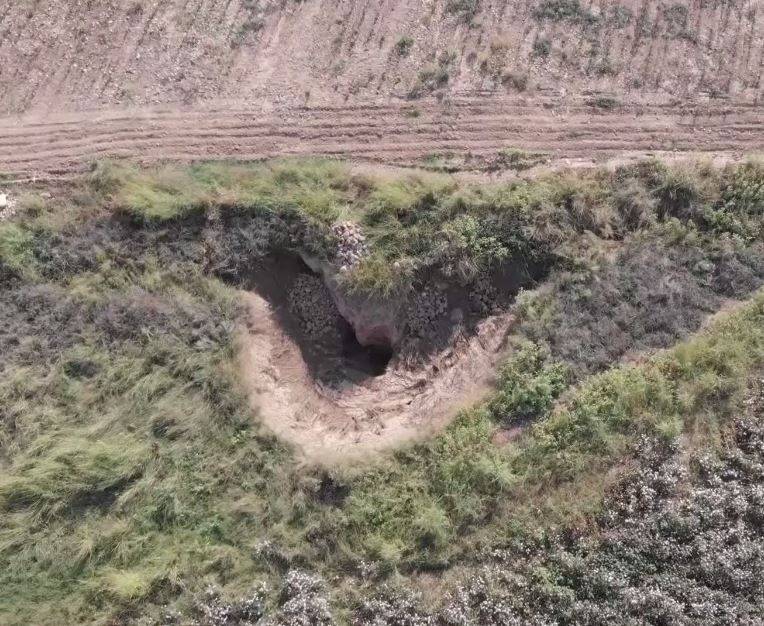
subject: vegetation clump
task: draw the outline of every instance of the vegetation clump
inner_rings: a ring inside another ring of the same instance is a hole
[[[542,0],[532,12],[534,19],[541,21],[547,20],[554,22],[570,22],[586,24],[595,24],[599,19],[589,11],[583,8],[578,0]]]
[[[471,25],[475,18],[479,10],[479,0],[449,0],[445,8],[448,13],[456,15],[459,19],[469,25]]]
[[[413,47],[414,41],[411,37],[407,36],[403,36],[395,43],[395,50],[399,57],[405,57],[409,55],[412,47]]]
[[[433,64],[426,67],[418,73],[416,82],[407,95],[409,99],[416,99],[447,86],[450,79],[450,70],[456,58],[455,52],[442,52],[437,59],[437,64]]]

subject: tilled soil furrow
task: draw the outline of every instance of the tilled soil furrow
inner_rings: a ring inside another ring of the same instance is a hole
[[[406,119],[407,103],[344,107],[302,108],[265,113],[247,109],[239,103],[219,104],[200,110],[156,108],[131,111],[90,112],[42,121],[32,118],[0,119],[0,171],[63,171],[80,169],[88,162],[102,157],[133,158],[148,161],[184,156],[184,160],[211,158],[257,158],[298,154],[324,154],[400,163],[439,151],[486,153],[508,147],[547,152],[559,158],[588,156],[639,151],[760,151],[764,145],[764,112],[751,107],[732,104],[697,109],[672,109],[661,106],[643,107],[641,116],[633,111],[600,112],[594,116],[588,106],[567,107],[563,113],[523,104],[517,99],[477,100],[463,97],[446,108],[433,102],[420,103],[420,118]]]

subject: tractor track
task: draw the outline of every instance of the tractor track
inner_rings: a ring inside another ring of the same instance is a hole
[[[600,110],[581,102],[568,104],[553,100],[492,97],[480,94],[456,97],[445,103],[426,101],[346,106],[298,107],[268,111],[247,102],[226,102],[195,108],[165,106],[8,117],[0,120],[0,170],[21,177],[79,172],[95,159],[133,159],[145,164],[165,160],[190,161],[212,159],[248,160],[291,155],[326,155],[401,166],[414,165],[428,154],[450,152],[489,157],[504,147],[546,152],[553,161],[578,160],[602,161],[615,156],[673,152],[682,153],[705,153],[735,157],[764,151],[764,109],[748,103],[705,103],[694,106],[638,105],[624,106],[612,111]]]

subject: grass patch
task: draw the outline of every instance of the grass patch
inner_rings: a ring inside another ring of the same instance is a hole
[[[300,615],[303,624],[350,617],[362,603],[369,622],[383,610],[366,597],[384,583],[397,580],[410,587],[423,571],[445,571],[444,580],[460,581],[463,572],[519,541],[551,541],[562,528],[579,534],[601,517],[603,497],[644,437],[667,445],[680,434],[690,448],[718,448],[727,436],[749,380],[764,367],[764,295],[685,340],[726,298],[744,299],[762,284],[760,163],[715,170],[699,165],[680,171],[651,161],[612,172],[555,173],[530,181],[468,186],[447,176],[412,175],[395,179],[354,174],[340,163],[324,160],[135,169],[119,164],[97,164],[87,179],[56,195],[56,200],[0,226],[0,622],[37,624],[116,622],[126,616],[151,623],[176,610],[185,621],[204,615],[204,606],[251,617]],[[318,468],[303,463],[260,425],[237,384],[233,335],[242,318],[234,285],[268,253],[304,251],[330,262],[333,223],[358,221],[370,254],[347,277],[348,287],[387,298],[414,291],[427,276],[455,285],[492,273],[508,262],[542,265],[549,272],[517,302],[512,357],[500,371],[494,397],[462,413],[439,436],[400,449],[365,465]],[[546,607],[563,606],[548,575],[536,570]],[[347,596],[343,582],[328,588],[319,579],[340,579],[359,591]],[[569,584],[557,561],[538,561]],[[271,583],[268,592],[251,592],[256,580]],[[211,582],[224,589],[213,597],[203,592]],[[322,498],[328,485],[343,497]],[[637,354],[636,362],[622,364],[623,355]]]
[[[114,493],[120,491],[131,481],[139,477],[147,460],[146,450],[128,437],[118,437],[111,440],[90,442],[83,439],[70,438],[55,442],[39,441],[36,446],[30,449],[24,463],[12,467],[0,482],[0,506],[7,511],[30,509],[37,515],[45,517],[79,506],[108,504]]]
[[[597,22],[597,17],[593,15],[590,11],[584,9],[578,0],[542,0],[532,12],[532,17],[538,21],[569,22],[587,24],[593,24]]]

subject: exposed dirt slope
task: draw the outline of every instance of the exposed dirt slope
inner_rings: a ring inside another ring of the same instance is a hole
[[[253,407],[268,426],[281,437],[294,444],[306,458],[326,462],[339,459],[362,458],[372,451],[390,448],[402,442],[428,436],[445,424],[458,409],[472,405],[488,392],[494,380],[496,369],[504,354],[505,339],[514,319],[509,313],[490,316],[479,325],[474,335],[460,337],[451,346],[432,356],[426,367],[413,370],[393,360],[385,373],[375,377],[363,376],[345,369],[339,383],[330,385],[321,382],[312,376],[299,348],[280,323],[271,305],[257,293],[247,292],[243,296],[249,307],[248,328],[241,335],[241,364]],[[338,365],[328,361],[321,364],[328,370]]]

